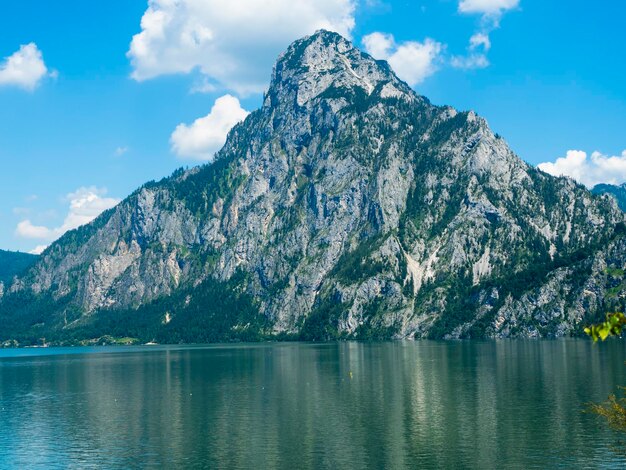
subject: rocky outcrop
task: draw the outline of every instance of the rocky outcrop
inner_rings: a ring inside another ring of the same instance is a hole
[[[626,212],[626,182],[620,185],[602,184],[595,185],[591,193],[601,195],[605,194],[615,199],[618,205],[622,211]]]
[[[118,312],[144,312],[151,304],[160,329],[175,328],[177,309],[191,308],[208,281],[228,285],[236,277],[239,289],[253,297],[263,335],[292,334],[313,339],[340,337],[365,338],[559,336],[574,333],[581,320],[623,300],[624,285],[605,273],[625,269],[623,215],[612,201],[596,197],[570,179],[549,176],[521,161],[476,113],[435,106],[396,77],[387,64],[373,59],[336,34],[323,31],[293,43],[278,61],[262,107],[233,129],[214,163],[175,174],[159,182],[148,183],[91,224],[67,234],[47,250],[37,264],[11,287],[11,293],[52,298],[58,307],[48,313],[50,327],[65,332]],[[250,330],[250,322],[231,326],[233,331]]]

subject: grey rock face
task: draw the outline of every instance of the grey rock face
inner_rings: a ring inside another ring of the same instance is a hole
[[[623,286],[602,271],[608,266],[623,270],[626,265],[622,227],[624,216],[611,201],[596,197],[569,179],[551,177],[523,163],[477,114],[432,105],[396,77],[385,62],[376,61],[339,36],[323,31],[293,43],[277,62],[263,106],[231,131],[214,164],[179,172],[158,183],[149,183],[89,225],[69,233],[50,247],[36,265],[10,289],[51,296],[64,306],[51,315],[64,318],[63,329],[116,309],[131,309],[197,286],[207,279],[227,281],[239,272],[247,273],[245,290],[255,297],[259,315],[268,320],[266,334],[291,333],[313,338],[342,337],[458,337],[559,336],[573,333],[582,319],[600,312],[608,299],[620,303]],[[67,322],[68,305],[77,313]]]

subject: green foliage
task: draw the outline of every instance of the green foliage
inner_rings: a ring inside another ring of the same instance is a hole
[[[255,300],[247,291],[248,277],[244,272],[237,272],[230,280],[223,282],[211,278],[196,287],[183,289],[170,296],[164,297],[144,305],[135,310],[116,311],[112,310],[99,312],[95,322],[77,329],[73,336],[87,338],[105,334],[114,337],[128,336],[139,338],[142,342],[155,341],[159,343],[204,343],[238,341],[257,341],[262,339],[266,323],[265,317],[260,315]],[[166,321],[168,315],[170,320]]]
[[[449,278],[443,281],[432,283],[420,292],[420,298],[426,298],[430,296],[440,296],[442,287],[449,293],[447,298],[445,310],[441,314],[434,322],[429,332],[429,337],[433,339],[440,339],[453,330],[458,326],[471,321],[474,317],[480,289],[476,286],[472,286],[472,281],[468,275],[464,275],[461,272],[458,276]],[[417,299],[416,304],[420,304],[420,299]]]
[[[626,396],[618,398],[617,398],[615,394],[611,394],[608,399],[608,400],[600,404],[590,404],[588,410],[604,418],[609,426],[616,431],[626,432]],[[625,395],[626,395],[626,387],[620,387]]]
[[[385,300],[383,296],[376,297],[363,307],[362,315],[363,321],[356,329],[353,335],[348,336],[345,332],[339,334],[339,320],[352,307],[352,303],[342,303],[336,292],[332,295],[327,292],[322,294],[321,298],[314,307],[311,313],[306,319],[300,331],[299,339],[305,341],[328,341],[340,339],[355,338],[359,340],[382,340],[392,338],[399,330],[398,325],[385,325],[384,318],[389,312],[386,308]]]
[[[607,267],[605,270],[606,274],[607,274],[612,277],[616,277],[621,278],[623,277],[625,273],[624,269],[612,267]]]
[[[374,237],[361,242],[354,251],[344,252],[338,261],[335,267],[329,276],[337,279],[345,285],[351,285],[374,276],[385,270],[385,264],[381,261],[373,261],[368,257],[379,248],[384,242],[388,236],[384,236]]]
[[[439,143],[447,141],[455,131],[467,128],[468,123],[467,121],[469,113],[467,112],[459,112],[453,117],[449,119],[440,120],[430,135],[430,140],[435,143]]]
[[[52,344],[62,345],[81,344],[131,344],[155,341],[162,343],[201,343],[239,341],[257,341],[264,338],[267,325],[267,319],[259,313],[257,303],[247,289],[249,282],[248,275],[238,271],[231,279],[225,282],[209,279],[195,287],[184,288],[170,296],[159,298],[136,309],[119,310],[107,309],[82,318],[70,327],[63,325],[80,318],[80,311],[62,299],[56,300],[48,296],[36,295],[24,291],[5,297],[0,310],[0,342],[14,338],[22,345],[38,344],[43,336]],[[64,312],[54,317],[50,317],[51,310]],[[170,321],[165,321],[167,313],[171,314]]]
[[[71,322],[73,312],[67,297],[56,299],[46,294],[35,294],[30,291],[22,290],[15,293],[5,295],[0,306],[0,342],[8,340],[16,340],[22,345],[30,345],[39,344],[42,337],[50,337],[51,332],[61,327],[68,315]]]
[[[140,340],[138,338],[124,337],[115,337],[108,335],[104,335],[104,336],[97,338],[86,340],[79,341],[79,345],[83,346],[104,345],[133,345],[140,344]]]
[[[0,250],[0,282],[4,282],[6,284],[10,283],[14,276],[21,275],[28,268],[37,261],[38,256],[19,252],[12,252]]]
[[[626,396],[617,398],[615,394],[611,394],[605,402],[599,404],[593,403],[588,406],[588,411],[604,418],[609,427],[617,431],[626,432]],[[621,336],[623,330],[626,325],[626,317],[623,313],[618,312],[606,314],[606,321],[599,324],[589,326],[583,330],[596,342],[599,340],[603,341],[612,336]],[[625,386],[620,388],[623,392],[626,390]]]
[[[495,312],[509,296],[516,300],[526,293],[546,283],[550,274],[561,267],[572,267],[564,282],[573,287],[581,286],[591,273],[591,256],[600,246],[593,246],[550,259],[545,250],[537,248],[531,252],[512,252],[510,259],[511,264],[522,268],[517,273],[505,272],[501,275],[484,281],[474,286],[469,273],[460,273],[445,279],[437,280],[421,289],[416,304],[424,303],[431,297],[443,296],[442,290],[447,293],[445,309],[430,329],[429,337],[440,339],[458,326],[470,322],[474,323],[465,333],[464,338],[481,338],[488,334],[494,319]],[[481,292],[487,292],[495,288],[498,292],[498,299],[488,300],[493,308],[479,319],[475,320],[475,313],[479,306]],[[533,324],[545,337],[553,333],[554,324],[545,325]]]
[[[612,336],[621,336],[623,330],[626,325],[626,316],[620,312],[607,314],[604,322],[584,328],[584,332],[592,338],[595,342],[599,339],[603,341]]]
[[[316,305],[305,321],[303,326],[300,331],[300,339],[304,341],[329,341],[339,338],[338,327],[338,320],[347,307],[338,300],[325,299]]]
[[[215,202],[221,197],[224,201],[226,207],[235,190],[246,179],[236,171],[237,165],[235,157],[231,156],[219,159],[183,179],[171,180],[167,186],[173,193],[175,199],[183,202],[191,213],[197,216],[201,216],[210,212]]]
[[[373,341],[376,340],[388,340],[394,337],[394,335],[398,333],[399,329],[397,326],[384,326],[376,324],[371,318],[367,318],[363,324],[359,325],[355,331],[354,336],[359,340]]]
[[[384,316],[389,313],[386,306],[384,297],[378,296],[365,305],[362,313],[363,317],[363,323],[358,326],[354,334],[355,337],[360,340],[383,340],[392,338],[399,330],[399,327],[395,325],[388,326],[384,324]]]

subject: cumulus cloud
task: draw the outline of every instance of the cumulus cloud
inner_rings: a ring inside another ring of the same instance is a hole
[[[2,64],[0,64],[0,85],[15,86],[31,91],[35,89],[42,79],[49,75],[56,76],[56,72],[49,73],[43,59],[42,53],[34,42],[29,44],[20,46],[19,50],[14,53],[10,56],[5,58]]]
[[[16,236],[23,238],[48,241],[52,241],[58,238],[68,231],[90,222],[98,216],[101,212],[114,206],[119,203],[119,199],[105,197],[106,193],[106,189],[101,189],[94,187],[81,187],[74,192],[68,194],[65,198],[69,205],[68,212],[62,225],[58,227],[49,227],[42,225],[35,225],[28,219],[19,222],[15,231]]]
[[[133,37],[127,54],[133,68],[132,77],[140,81],[166,74],[187,73],[195,69],[219,84],[240,94],[256,93],[263,90],[271,74],[271,67],[277,56],[293,40],[323,28],[349,36],[355,24],[354,15],[357,0],[275,0],[263,2],[256,0],[176,0],[149,0],[148,7],[141,20],[141,31]]]
[[[16,235],[23,238],[36,239],[48,239],[53,238],[51,234],[52,234],[53,230],[48,228],[44,226],[37,226],[33,224],[30,220],[26,220],[19,222],[16,228]]]
[[[413,87],[422,82],[437,70],[439,58],[444,46],[440,43],[428,38],[423,42],[409,41],[397,43],[392,35],[379,32],[375,32],[362,38],[362,42],[367,52],[375,58],[386,60],[399,77]]]
[[[585,185],[590,188],[600,183],[616,184],[620,184],[626,181],[626,150],[619,156],[607,156],[595,150],[589,158],[586,152],[578,150],[569,150],[564,157],[557,158],[555,162],[547,162],[539,164],[538,168],[547,173],[557,176],[568,176]]]
[[[172,151],[180,157],[200,160],[211,161],[216,153],[224,144],[228,133],[233,126],[246,118],[249,112],[242,108],[238,99],[231,95],[224,95],[216,100],[208,116],[196,119],[191,125],[179,124],[172,134],[170,140]]]

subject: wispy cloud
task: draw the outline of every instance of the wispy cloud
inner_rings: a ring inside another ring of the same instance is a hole
[[[485,16],[498,17],[507,11],[519,7],[519,0],[461,0],[458,7],[459,12],[469,14],[480,14]]]
[[[508,11],[515,9],[519,7],[519,0],[460,0],[458,7],[458,11],[463,14],[474,15],[480,15],[480,26],[478,31],[470,37],[466,55],[458,55],[451,58],[450,64],[455,68],[468,69],[484,68],[490,65],[487,55],[487,53],[491,48],[491,41],[490,34],[500,26],[501,17]]]

